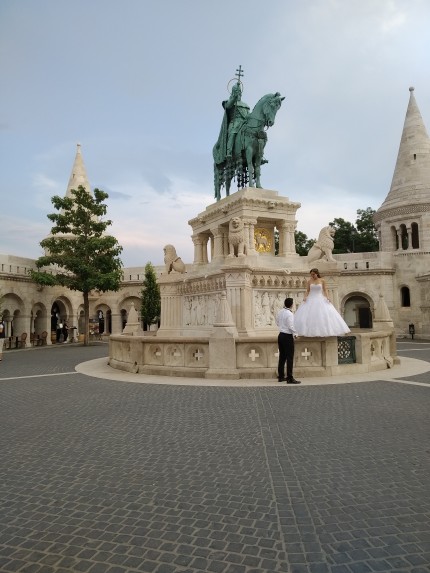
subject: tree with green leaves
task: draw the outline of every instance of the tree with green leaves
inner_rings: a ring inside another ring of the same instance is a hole
[[[154,267],[150,261],[145,266],[145,276],[143,284],[141,313],[144,326],[144,330],[149,329],[150,325],[156,323],[160,320],[161,308],[161,298],[160,291]]]
[[[300,231],[295,231],[294,235],[295,239],[295,245],[297,253],[302,256],[306,256],[313,245],[317,241],[314,239],[308,239],[307,235]]]
[[[373,217],[376,211],[369,207],[365,209],[358,209],[357,212],[356,227],[359,234],[358,239],[358,247],[355,252],[373,252],[379,250],[379,243],[377,231],[373,221]]]
[[[333,253],[336,254],[352,252],[355,252],[356,241],[357,235],[357,231],[353,224],[341,218],[336,218],[328,224],[333,227],[335,231]]]
[[[303,256],[307,255],[310,249],[315,242],[315,239],[308,239],[307,235],[300,231],[295,231],[294,235],[295,239],[295,243],[296,251],[299,255]],[[275,251],[275,255],[279,255],[279,232],[277,228],[275,228],[274,233]]]
[[[51,235],[40,243],[46,254],[35,261],[37,270],[30,270],[30,276],[36,283],[46,286],[60,286],[83,293],[85,326],[84,337],[84,344],[89,345],[89,293],[93,290],[104,291],[118,291],[122,280],[122,263],[119,258],[122,248],[114,237],[104,233],[113,221],[103,219],[107,211],[107,206],[102,202],[108,198],[108,194],[98,189],[92,194],[80,185],[77,190],[71,189],[71,196],[64,197],[54,196],[51,200],[58,213],[49,214],[48,217],[54,224],[51,230]]]
[[[335,228],[334,246],[333,253],[335,254],[353,252],[371,252],[379,250],[379,246],[376,229],[373,222],[374,210],[369,207],[365,209],[358,209],[357,212],[356,226],[342,218],[336,218],[329,224]]]

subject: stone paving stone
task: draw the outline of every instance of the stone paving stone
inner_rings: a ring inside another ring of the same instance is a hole
[[[161,386],[100,380],[78,374],[43,376],[73,371],[76,363],[106,355],[107,346],[65,347],[9,353],[0,377],[42,375],[38,378],[0,380],[0,447],[3,455],[0,476],[0,570],[33,573],[99,573],[196,573],[203,570],[218,573],[304,573],[429,572],[429,558],[428,421],[429,398],[428,388],[381,381],[295,388],[258,388]]]

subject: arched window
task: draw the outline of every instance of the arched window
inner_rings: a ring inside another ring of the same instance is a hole
[[[391,237],[392,247],[394,250],[398,250],[399,248],[399,243],[397,231],[395,227],[393,226],[391,226]]]
[[[407,229],[405,224],[401,224],[403,225],[400,225],[401,237],[401,249],[406,250],[408,249],[408,236]]]
[[[419,232],[418,224],[414,222],[414,223],[411,224],[412,238],[412,248],[414,249],[418,249],[419,247]]]
[[[409,307],[411,306],[410,301],[410,291],[408,287],[405,286],[401,288],[401,306],[404,307]]]
[[[127,323],[127,311],[124,309],[122,309],[121,312],[121,317],[122,329],[124,329]]]

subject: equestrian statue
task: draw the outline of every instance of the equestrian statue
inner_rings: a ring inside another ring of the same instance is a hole
[[[224,113],[221,129],[218,139],[213,149],[215,198],[218,202],[221,198],[221,188],[225,186],[227,197],[230,193],[231,180],[235,178],[240,189],[247,186],[261,188],[260,175],[260,168],[262,164],[267,163],[263,155],[267,139],[266,130],[274,124],[276,114],[285,98],[281,96],[279,92],[265,95],[260,99],[251,112],[249,107],[242,99],[242,86],[241,77],[244,72],[239,65],[229,99],[222,102]]]

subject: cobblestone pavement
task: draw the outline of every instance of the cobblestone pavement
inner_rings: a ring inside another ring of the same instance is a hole
[[[242,388],[138,384],[97,379],[73,372],[75,364],[107,355],[107,345],[100,344],[89,347],[68,346],[6,353],[0,369],[0,571],[30,573],[148,573],[261,573],[278,572],[301,573],[430,573],[429,389],[425,386],[377,380],[369,382],[315,386]]]
[[[418,340],[402,340],[398,342],[398,353],[400,357],[405,356],[430,362],[430,341]],[[401,379],[406,380],[423,383],[430,384],[430,372],[413,376],[402,377]]]

